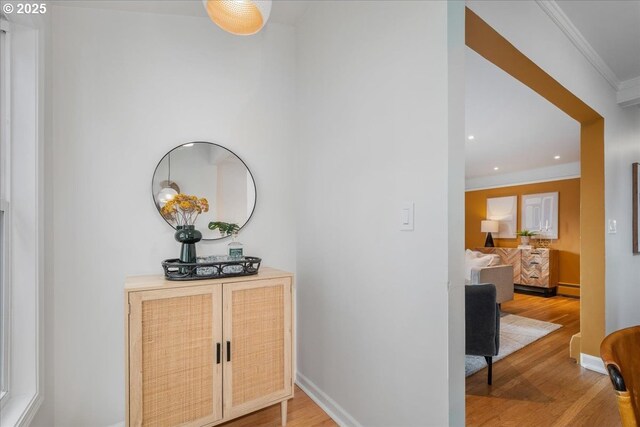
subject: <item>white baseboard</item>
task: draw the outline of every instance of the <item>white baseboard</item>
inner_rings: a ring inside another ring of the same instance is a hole
[[[338,404],[320,389],[311,381],[299,372],[298,371],[297,376],[296,384],[319,406],[341,427],[363,427],[355,419]]]
[[[582,353],[580,353],[580,365],[585,368],[605,375],[608,375],[607,371],[602,360],[598,357]]]

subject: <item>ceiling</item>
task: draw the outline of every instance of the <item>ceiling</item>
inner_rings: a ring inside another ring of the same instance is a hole
[[[466,179],[486,176],[506,174],[579,161],[580,128],[578,123],[538,94],[467,47],[466,52],[466,83],[465,106],[467,136],[473,135],[473,140],[466,139]]]
[[[537,5],[541,8],[611,86],[615,92],[618,105],[623,107],[640,106],[640,0],[595,0],[591,1],[577,0],[536,0]]]
[[[155,1],[143,0],[54,0],[54,5],[77,7],[81,7],[130,11],[163,14],[208,17],[201,0],[157,0]],[[278,0],[273,2],[269,22],[274,22],[289,25],[294,25],[306,10],[308,6],[307,1],[291,0]]]
[[[640,77],[640,1],[634,0],[585,1],[581,0],[556,0],[557,4],[606,64],[613,72],[620,82]]]
[[[466,81],[466,127],[468,134],[474,134],[475,140],[466,142],[466,179],[470,179],[490,177],[571,163],[579,162],[579,125],[564,113],[537,94],[471,50],[467,48]],[[640,0],[585,0],[557,0],[537,3],[611,85],[617,94],[618,103],[622,106],[640,105]]]

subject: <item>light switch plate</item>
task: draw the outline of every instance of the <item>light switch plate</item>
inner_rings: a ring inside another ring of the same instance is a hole
[[[414,231],[414,202],[403,202],[400,209],[400,231]]]
[[[608,222],[608,233],[611,234],[616,234],[617,232],[617,221],[614,219],[610,219]]]

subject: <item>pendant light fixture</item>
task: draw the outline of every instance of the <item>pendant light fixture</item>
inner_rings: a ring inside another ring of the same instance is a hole
[[[269,17],[272,5],[272,0],[203,0],[204,6],[211,20],[224,30],[235,35],[250,35],[255,34],[263,28]]]
[[[180,193],[180,188],[175,182],[171,181],[170,173],[171,171],[171,155],[169,152],[168,157],[168,179],[160,182],[161,190],[158,192],[157,197],[158,202],[162,205],[173,199],[176,195]]]
[[[160,191],[157,196],[160,203],[163,205],[165,204],[174,198],[178,193],[174,188],[170,187],[165,187],[160,190]]]

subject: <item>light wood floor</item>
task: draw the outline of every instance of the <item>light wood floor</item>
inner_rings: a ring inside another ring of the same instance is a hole
[[[466,414],[467,426],[516,427],[533,426],[537,427],[560,426],[606,427],[620,425],[615,399],[608,377],[579,367],[569,356],[568,346],[571,336],[579,331],[579,300],[565,297],[545,298],[516,294],[514,300],[501,305],[504,312],[561,324],[563,327],[493,365],[493,386],[486,385],[486,368],[466,379]],[[288,402],[288,427],[333,426],[338,425],[300,389],[296,385],[294,398]],[[276,405],[224,424],[224,427],[280,427],[280,406]]]
[[[330,427],[338,425],[297,386],[295,386],[295,397],[288,401],[288,418],[287,427],[309,427],[313,426]],[[278,404],[227,423],[220,425],[226,427],[276,427],[281,425],[280,410],[280,405]]]
[[[546,298],[516,294],[513,301],[502,304],[502,311],[527,317],[562,324],[562,328],[500,361],[493,363],[493,386],[486,385],[486,368],[466,379],[466,418],[468,426],[566,426],[603,427],[620,425],[614,394],[608,377],[582,368],[569,358],[569,343],[571,336],[579,331],[579,300],[565,297]]]

